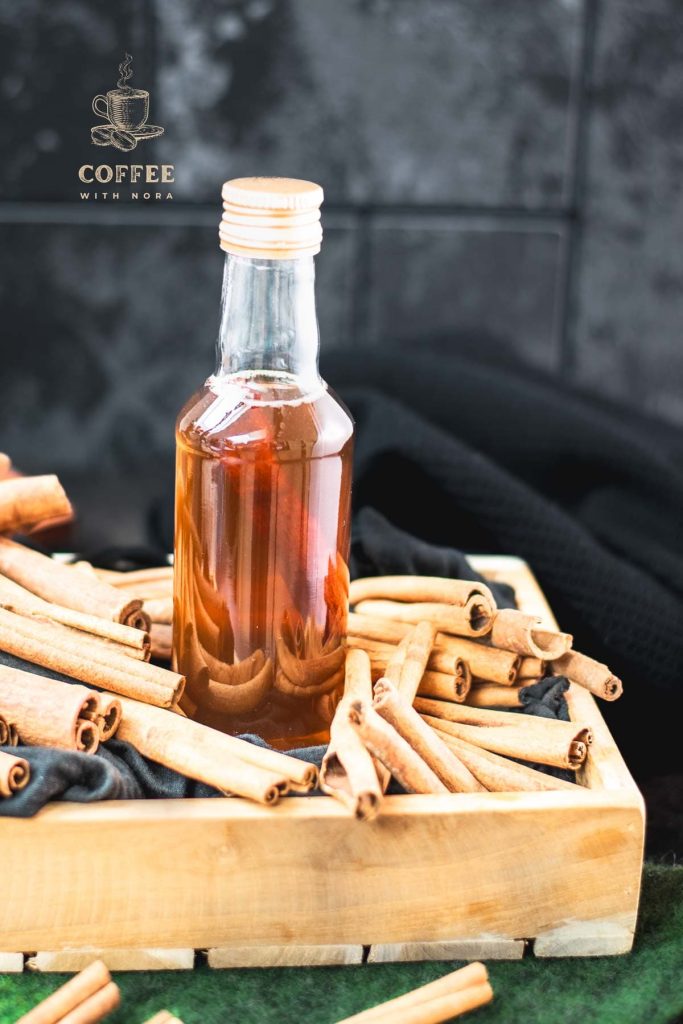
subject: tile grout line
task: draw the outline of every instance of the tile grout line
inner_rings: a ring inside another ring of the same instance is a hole
[[[0,224],[99,224],[104,223],[202,226],[215,226],[218,203],[176,203],[157,206],[150,202],[139,205],[128,201],[103,201],[95,201],[0,201]],[[485,218],[555,225],[566,222],[572,211],[561,208],[534,208],[477,205],[441,204],[412,205],[400,204],[366,204],[326,203],[324,213],[333,218],[366,219],[371,218],[413,218],[428,225],[430,220],[448,217],[465,221]]]

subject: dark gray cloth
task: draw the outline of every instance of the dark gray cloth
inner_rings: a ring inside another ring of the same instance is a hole
[[[31,777],[29,784],[10,798],[0,799],[0,816],[31,817],[50,801],[94,802],[104,800],[212,797],[223,795],[220,791],[206,784],[190,779],[143,756],[128,743],[113,738],[92,754],[38,747],[0,747],[3,751],[21,756],[30,763]],[[320,765],[325,748],[318,746],[290,752],[293,756]],[[247,735],[242,738],[261,746],[265,745],[258,737]]]
[[[486,582],[481,574],[475,571],[465,555],[458,550],[425,542],[392,524],[389,520],[374,508],[365,507],[354,518],[350,568],[352,578],[368,576],[397,575],[426,575]],[[505,583],[486,583],[493,592],[498,608],[516,608],[514,589]]]

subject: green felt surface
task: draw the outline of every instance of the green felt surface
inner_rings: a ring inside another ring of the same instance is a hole
[[[683,867],[649,866],[645,870],[640,919],[634,951],[626,957],[542,960],[529,956],[519,962],[492,962],[488,965],[496,1002],[466,1018],[482,1024],[640,1024],[669,1024],[683,1019]],[[115,978],[122,990],[122,1007],[107,1019],[110,1024],[141,1024],[161,1008],[172,1010],[187,1024],[303,1024],[328,1024],[442,975],[460,964],[417,964],[367,965],[360,967],[218,971],[201,968],[191,972],[118,973]],[[25,975],[0,975],[0,1024],[10,1024],[67,979],[62,975]]]

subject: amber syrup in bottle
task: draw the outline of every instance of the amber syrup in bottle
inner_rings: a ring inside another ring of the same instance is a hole
[[[226,182],[220,244],[227,251],[216,371],[183,408],[177,422],[174,661],[188,682],[180,707],[195,720],[233,734],[254,733],[281,749],[327,742],[332,714],[343,688],[347,605],[353,424],[349,414],[318,374],[318,332],[315,312],[313,256],[320,246],[319,208],[323,191],[308,181],[255,178]]]

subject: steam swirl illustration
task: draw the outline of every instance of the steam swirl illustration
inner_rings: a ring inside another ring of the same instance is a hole
[[[160,126],[148,124],[149,108],[149,91],[133,88],[129,83],[133,75],[132,65],[134,57],[126,52],[123,60],[118,66],[119,77],[116,88],[110,90],[105,94],[99,94],[93,99],[92,108],[97,115],[104,119],[105,123],[91,127],[91,142],[99,146],[111,146],[128,153],[136,148],[139,141],[160,136],[165,130]]]
[[[130,88],[127,83],[128,83],[133,74],[131,67],[133,60],[132,56],[126,52],[124,60],[120,65],[118,69],[120,77],[117,83],[117,88],[122,90],[125,89],[130,91]]]

